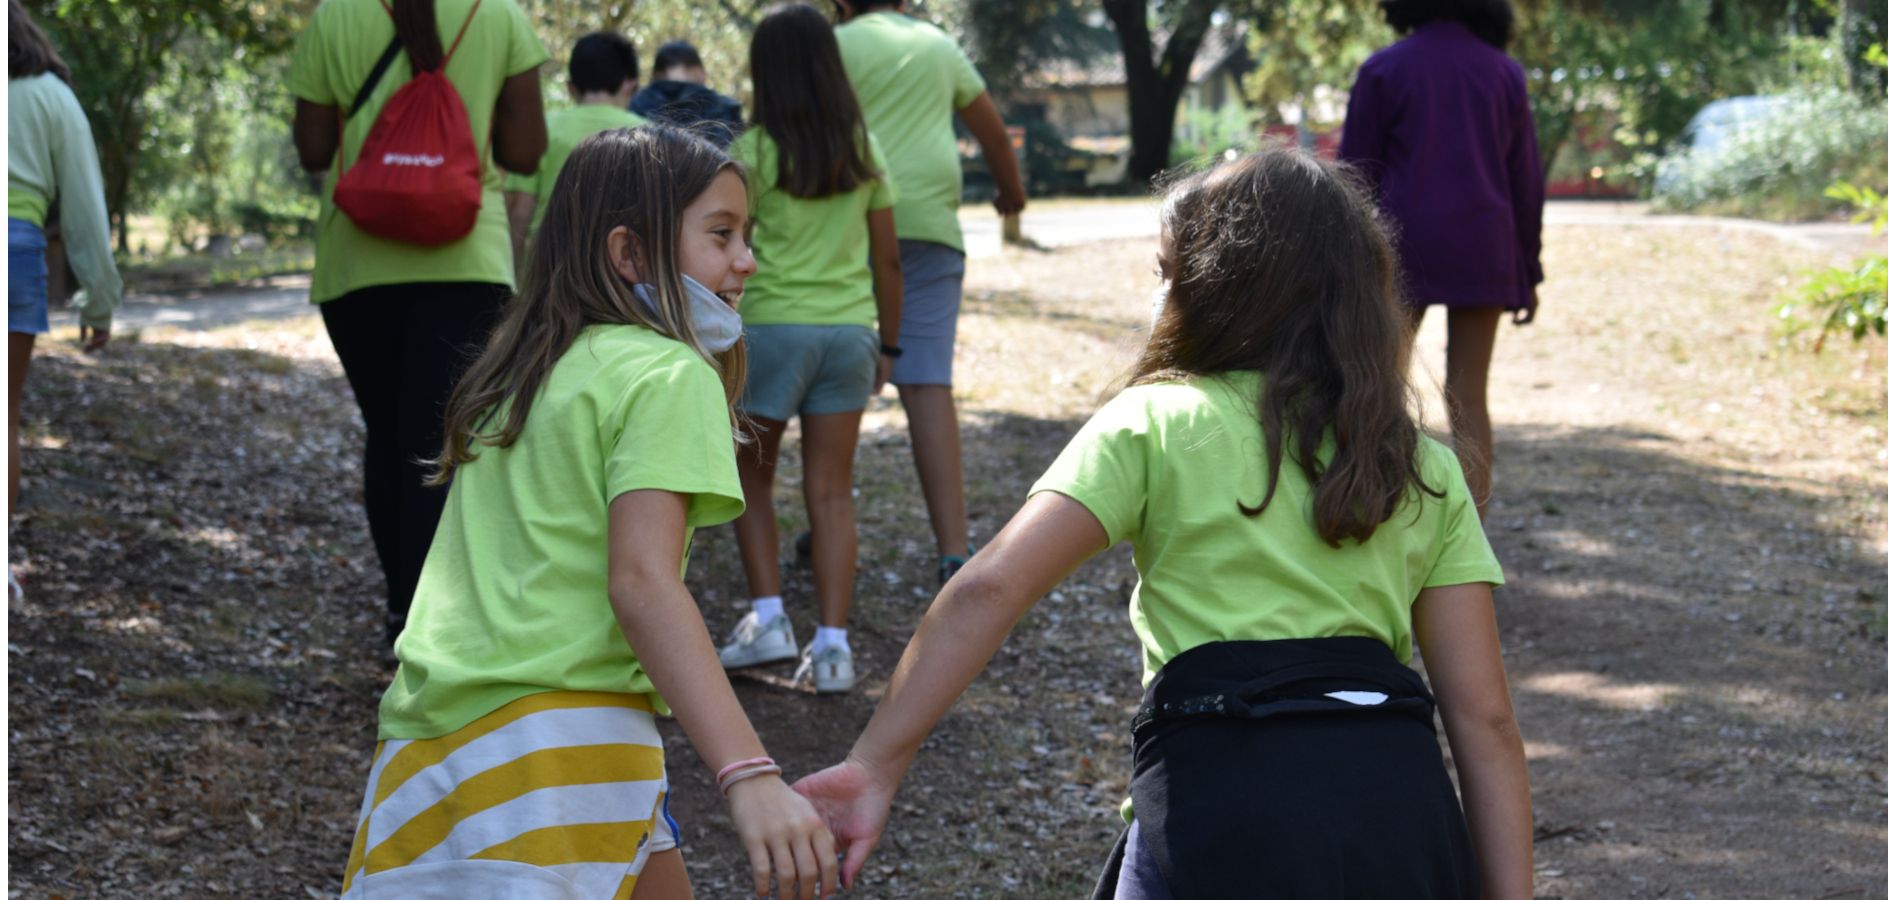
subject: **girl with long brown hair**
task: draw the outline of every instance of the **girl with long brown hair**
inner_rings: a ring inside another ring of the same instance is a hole
[[[799,416],[802,429],[804,489],[819,624],[797,674],[820,692],[850,691],[856,678],[846,631],[856,571],[857,537],[852,498],[852,467],[864,407],[888,380],[898,348],[903,281],[892,209],[895,195],[876,140],[868,131],[846,75],[831,24],[814,8],[797,2],[773,8],[757,26],[751,47],[755,121],[729,151],[750,168],[759,272],[750,284],[743,312],[754,371],[739,405],[753,424],[754,438],[738,455],[748,511],[735,523],[753,604],[722,651],[723,664],[732,669],[794,658],[799,649],[781,597],[778,531],[772,496],[782,434],[789,419]]]
[[[406,895],[687,897],[690,893],[667,803],[668,779],[655,714],[669,709],[717,779],[752,865],[756,892],[811,898],[817,885],[835,886],[833,843],[811,807],[787,788],[733,694],[682,574],[693,529],[729,521],[741,512],[730,404],[744,368],[737,304],[756,263],[746,243],[748,205],[742,169],[709,143],[668,127],[602,131],[577,145],[559,175],[531,249],[523,287],[448,403],[444,449],[434,462],[434,483],[450,485],[447,503],[418,584],[409,624],[394,647],[400,666],[380,705],[380,738],[343,892]]]
[[[1000,535],[945,586],[913,638],[876,713],[844,763],[795,785],[819,805],[847,852],[842,879],[849,884],[884,828],[892,797],[923,739],[1033,603],[1087,559],[1120,541],[1132,543],[1139,577],[1129,612],[1143,658],[1145,695],[1135,720],[1131,816],[1096,892],[1096,897],[1525,898],[1531,886],[1531,823],[1524,760],[1502,670],[1490,586],[1503,580],[1453,454],[1423,433],[1410,410],[1405,323],[1397,304],[1394,258],[1378,217],[1347,171],[1298,151],[1268,150],[1183,180],[1168,193],[1159,263],[1167,288],[1129,387],[1106,404],[1068,445]],[[1438,750],[1431,713],[1439,706],[1463,787],[1459,803]],[[1435,693],[1406,665],[1420,644]]]
[[[7,513],[14,512],[20,477],[19,419],[25,383],[36,338],[48,332],[49,272],[46,232],[56,217],[75,273],[84,290],[80,308],[82,349],[93,353],[109,342],[113,313],[120,303],[123,285],[111,252],[111,236],[98,156],[89,123],[70,85],[71,72],[50,41],[17,0],[8,0],[9,37],[8,164],[8,451]],[[22,592],[9,565],[9,595],[18,598]]]

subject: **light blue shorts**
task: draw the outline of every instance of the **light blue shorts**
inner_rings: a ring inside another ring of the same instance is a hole
[[[879,356],[879,339],[876,329],[857,325],[816,325],[762,324],[745,326],[749,369],[740,407],[749,416],[784,422],[795,415],[818,415],[862,411],[868,403]]]
[[[46,256],[46,241],[42,230],[27,220],[8,218],[9,261],[8,265],[9,297],[8,329],[9,333],[42,334],[49,332],[48,307],[48,266]]]
[[[955,337],[963,290],[966,258],[962,252],[945,244],[915,240],[899,240],[904,292],[898,342],[904,354],[894,361],[891,382],[898,385],[951,385],[952,380]]]

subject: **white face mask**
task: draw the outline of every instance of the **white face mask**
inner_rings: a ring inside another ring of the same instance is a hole
[[[738,312],[713,292],[691,277],[683,274],[682,279],[688,304],[688,312],[696,335],[711,354],[719,354],[733,347],[742,336],[742,321]],[[656,302],[654,287],[647,283],[638,283],[632,286],[633,292],[660,322],[662,315]]]
[[[1169,296],[1171,285],[1168,281],[1162,280],[1153,292],[1150,298],[1150,330],[1158,323]]]

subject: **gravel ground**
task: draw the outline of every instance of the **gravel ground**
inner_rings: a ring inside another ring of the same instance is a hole
[[[1773,334],[1772,299],[1819,258],[1762,233],[1560,224],[1549,229],[1541,322],[1503,332],[1494,369],[1499,483],[1488,526],[1511,583],[1497,594],[1510,673],[1530,757],[1537,819],[1538,896],[1888,898],[1888,362],[1888,346],[1833,343],[1820,357]],[[337,888],[372,744],[373,706],[389,675],[377,646],[379,582],[355,487],[360,425],[318,322],[306,315],[205,330],[152,329],[95,357],[43,341],[24,406],[25,492],[8,551],[29,592],[9,608],[9,875],[11,896],[330,896]],[[1117,827],[1139,665],[1124,615],[1133,568],[1122,548],[1093,561],[1037,607],[921,754],[859,897],[1068,897],[1084,895]],[[958,361],[973,533],[987,540],[1121,372],[1145,319],[1153,242],[1136,240],[982,258],[972,266]],[[933,556],[899,411],[883,400],[868,413],[860,453],[861,576],[854,629],[865,680],[852,696],[814,697],[743,679],[736,686],[772,752],[797,774],[838,759],[866,719],[903,642],[931,597]],[[743,866],[709,776],[671,728],[672,769],[691,871],[701,897],[740,896]],[[744,592],[730,530],[702,533],[689,579],[714,630],[733,624]],[[785,532],[802,520],[791,439],[779,495]],[[1424,381],[1440,370],[1440,315],[1422,335]],[[787,608],[810,628],[810,581],[789,579]]]

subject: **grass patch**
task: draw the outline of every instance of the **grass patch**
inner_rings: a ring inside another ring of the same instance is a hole
[[[194,676],[125,680],[120,688],[126,697],[193,707],[216,707],[243,710],[257,710],[266,705],[272,692],[262,680],[238,674],[213,672]]]
[[[132,709],[108,709],[101,712],[101,718],[104,723],[115,728],[144,729],[162,729],[176,727],[185,721],[180,710],[168,708],[136,708]]]

